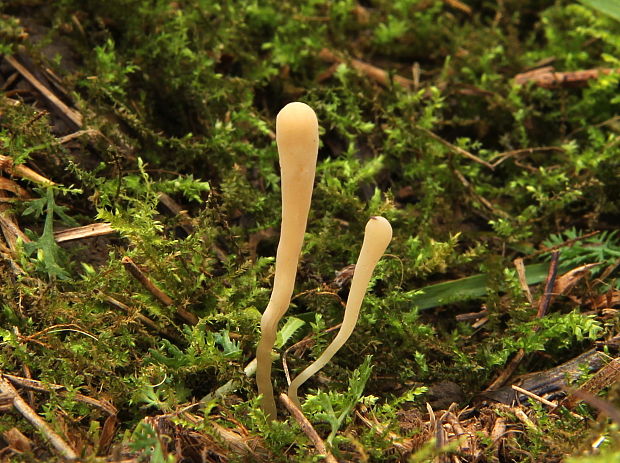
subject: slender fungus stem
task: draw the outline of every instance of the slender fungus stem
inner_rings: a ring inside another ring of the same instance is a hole
[[[268,305],[261,319],[261,335],[256,354],[257,363],[256,380],[259,394],[262,394],[261,406],[266,415],[274,419],[276,415],[276,407],[271,379],[271,369],[272,365],[271,352],[275,342],[278,323],[287,310],[293,293],[297,268],[307,221],[314,181],[318,148],[318,122],[314,112],[308,105],[298,102],[287,104],[279,113],[276,120],[276,140],[279,154],[281,173],[282,207],[282,223],[279,243],[276,256],[274,286]]]
[[[392,237],[392,229],[390,224],[384,217],[371,217],[365,228],[365,233],[361,251],[357,261],[347,302],[342,326],[331,343],[316,361],[309,366],[292,381],[288,390],[288,396],[298,408],[300,405],[297,394],[298,389],[303,383],[327,364],[335,354],[345,343],[352,333],[359,316],[360,307],[373,272],[379,260],[384,253]]]

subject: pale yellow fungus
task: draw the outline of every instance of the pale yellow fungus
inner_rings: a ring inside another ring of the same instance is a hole
[[[261,319],[261,335],[256,354],[257,363],[256,380],[259,394],[262,394],[261,406],[266,415],[272,418],[276,418],[276,408],[271,377],[272,360],[271,355],[276,336],[278,323],[288,309],[292,295],[308,216],[315,174],[319,140],[317,117],[313,110],[305,103],[295,102],[287,105],[279,112],[276,121],[276,139],[279,155],[281,174],[282,208],[282,220],[280,238],[276,256],[274,285],[268,305]]]
[[[384,217],[371,217],[366,226],[362,247],[355,268],[342,325],[335,338],[316,361],[309,366],[292,381],[288,390],[289,397],[299,408],[300,404],[297,395],[298,388],[308,379],[325,366],[350,337],[357,322],[361,305],[373,272],[379,260],[384,253],[392,237],[392,229],[390,224]]]

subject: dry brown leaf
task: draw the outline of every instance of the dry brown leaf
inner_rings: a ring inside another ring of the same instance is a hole
[[[592,301],[592,306],[594,310],[596,310],[615,307],[620,305],[620,290],[611,290],[606,293],[599,296]]]
[[[32,441],[22,433],[18,428],[12,428],[2,433],[4,439],[7,443],[9,448],[15,452],[20,453],[30,452],[32,449]]]
[[[599,263],[593,263],[591,264],[586,264],[571,270],[558,277],[554,285],[553,292],[554,296],[557,296],[568,293],[575,285],[587,275],[589,274],[589,270],[601,264]]]
[[[31,197],[26,190],[12,180],[4,177],[0,177],[0,190],[4,190],[14,194],[21,199],[26,199]]]
[[[116,415],[110,415],[104,423],[101,434],[99,439],[97,451],[98,455],[104,455],[108,454],[111,445],[114,438],[116,434],[118,423],[118,419]]]

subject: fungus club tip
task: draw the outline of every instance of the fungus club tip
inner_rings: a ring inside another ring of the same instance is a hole
[[[305,103],[299,102],[293,102],[288,104],[283,108],[279,112],[276,119],[276,135],[278,132],[278,128],[280,131],[296,127],[299,131],[299,128],[304,127],[308,130],[318,130],[318,122],[317,117],[313,109]]]
[[[280,157],[280,162],[283,172],[286,165],[294,171],[300,171],[311,173],[313,179],[314,175],[319,143],[318,122],[315,112],[306,104],[299,102],[293,102],[285,106],[279,113],[276,119],[276,140]]]
[[[379,216],[372,216],[367,223],[365,230],[365,235],[372,236],[374,240],[381,242],[386,242],[385,247],[391,241],[392,235],[392,229],[391,225],[388,220],[383,217]]]
[[[279,114],[286,114],[292,112],[304,112],[314,114],[314,110],[308,105],[302,102],[291,102],[286,105],[280,110]]]

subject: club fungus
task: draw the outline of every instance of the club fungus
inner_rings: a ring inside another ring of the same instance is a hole
[[[384,253],[392,237],[392,229],[390,224],[385,218],[376,216],[370,218],[366,225],[363,243],[355,268],[347,301],[342,325],[335,338],[315,362],[310,365],[291,382],[288,391],[289,397],[299,408],[300,404],[297,395],[298,388],[308,379],[326,365],[340,348],[344,345],[352,333],[358,318],[361,305],[373,272],[379,260]]]
[[[262,396],[261,406],[266,415],[272,418],[276,418],[276,407],[271,380],[271,369],[272,365],[271,352],[275,342],[278,323],[287,310],[293,293],[298,262],[303,242],[313,188],[318,150],[318,123],[315,113],[308,105],[298,102],[293,102],[284,107],[279,113],[276,120],[276,137],[281,173],[282,209],[282,219],[280,237],[276,257],[274,285],[268,305],[261,319],[261,337],[258,344],[256,356],[257,362],[256,379],[258,391]]]

